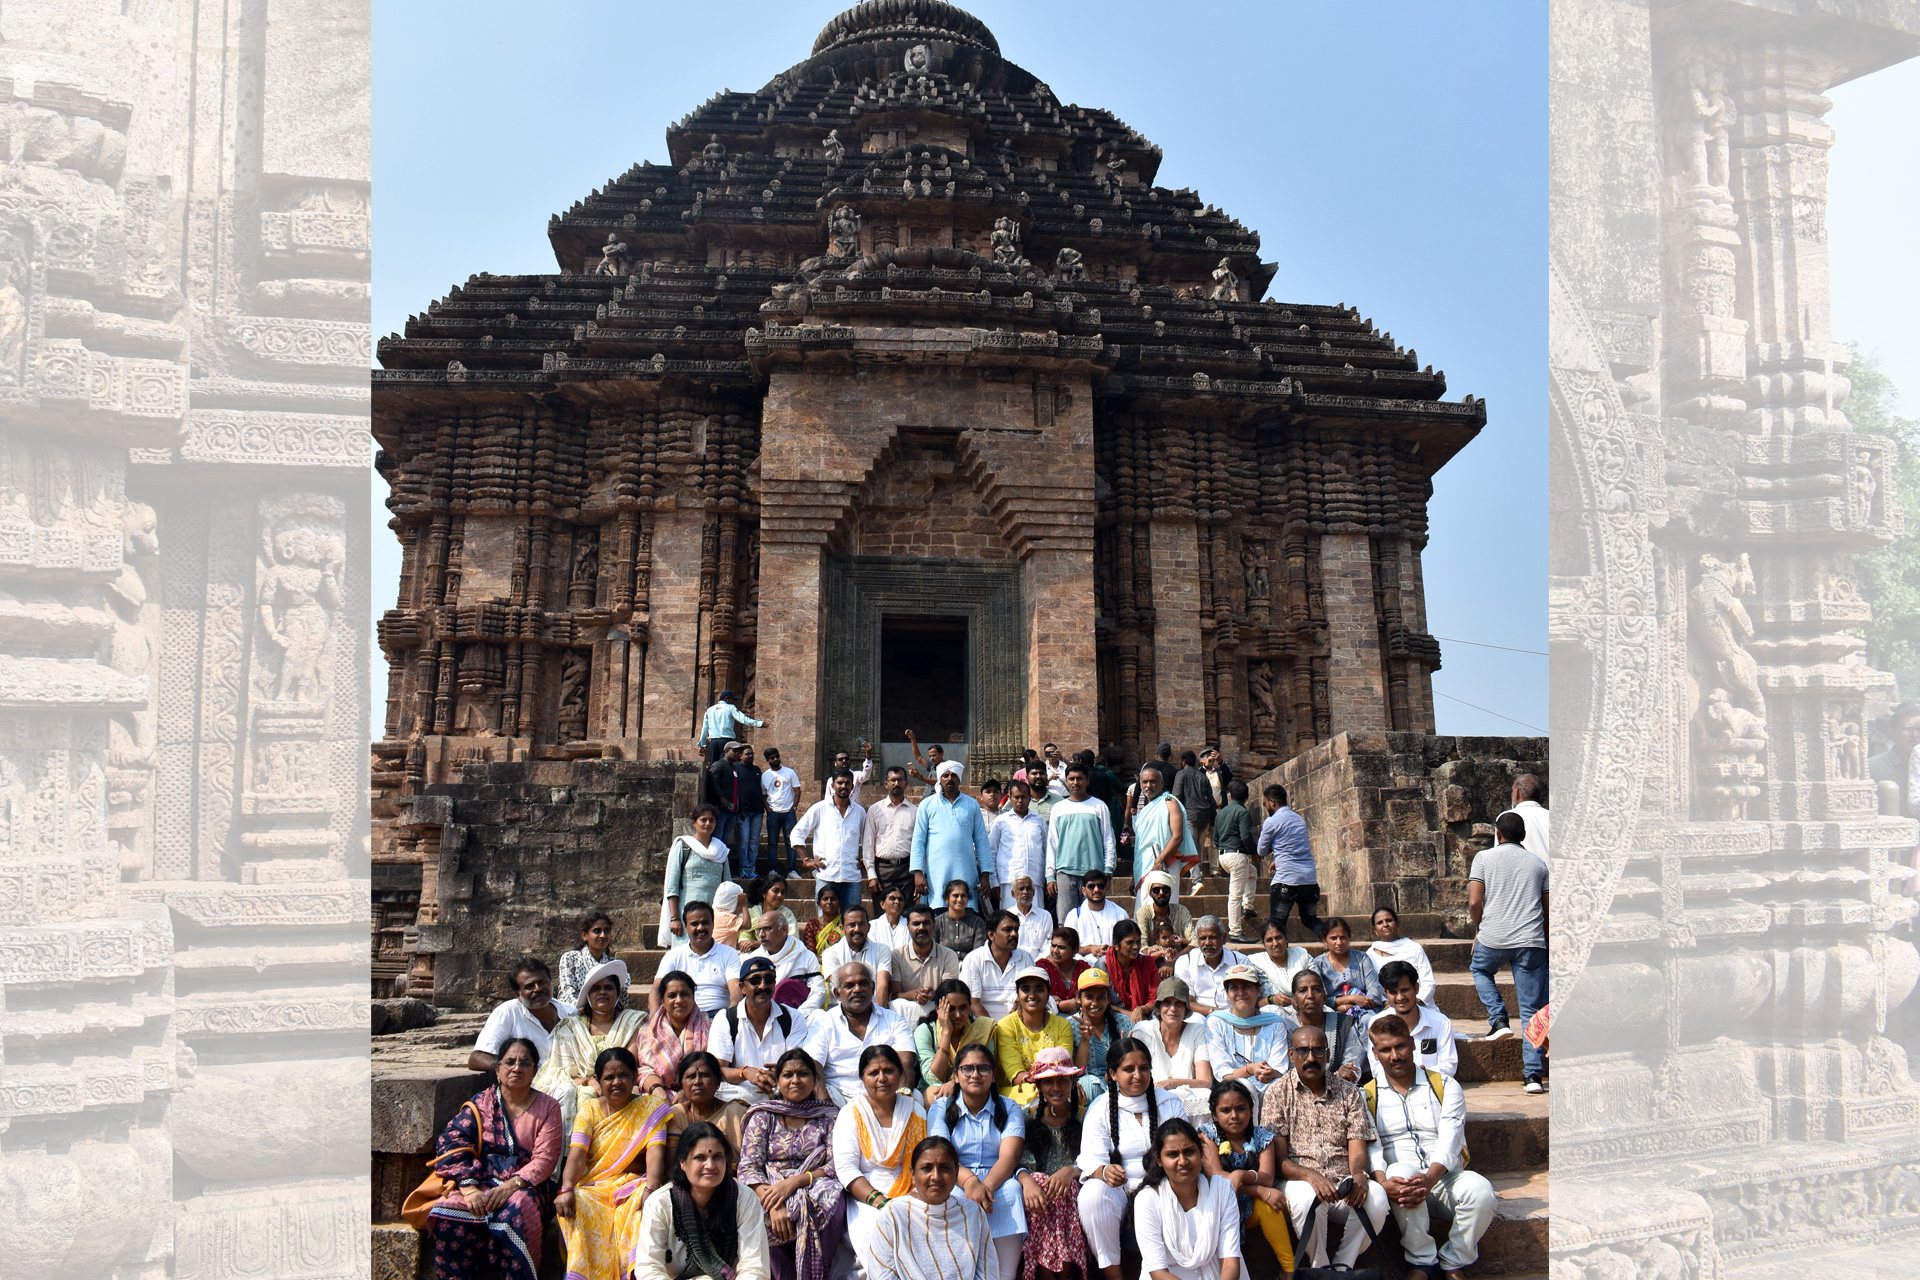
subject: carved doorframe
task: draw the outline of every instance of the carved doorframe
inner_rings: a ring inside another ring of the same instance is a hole
[[[968,624],[969,726],[969,773],[976,779],[1014,768],[1024,746],[1028,672],[1022,563],[950,558],[924,559],[841,555],[826,557],[822,578],[822,737],[817,745],[822,771],[832,750],[851,747],[858,736],[876,740],[880,717],[878,663],[882,618],[887,615],[966,618]]]

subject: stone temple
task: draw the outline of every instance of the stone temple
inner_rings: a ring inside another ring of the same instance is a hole
[[[373,425],[404,559],[396,604],[379,626],[391,673],[375,767],[376,863],[430,862],[394,802],[478,762],[690,759],[699,714],[730,688],[815,795],[828,758],[865,737],[897,759],[908,727],[969,761],[970,781],[1008,772],[1026,746],[1117,746],[1131,764],[1164,739],[1186,748],[1213,741],[1248,779],[1348,730],[1431,734],[1438,644],[1426,629],[1421,566],[1432,477],[1485,423],[1484,400],[1444,397],[1445,377],[1346,304],[1260,301],[1277,267],[1261,260],[1259,236],[1191,191],[1156,186],[1161,150],[1110,113],[1063,103],[974,17],[938,0],[870,0],[829,21],[806,58],[754,92],[719,93],[667,130],[669,164],[638,164],[550,221],[553,274],[473,277],[378,345]],[[399,928],[412,887],[386,883]]]
[[[428,770],[462,758],[672,758],[717,690],[734,687],[803,777],[861,736],[893,743],[923,704],[920,737],[963,742],[976,771],[1006,771],[1026,745],[1116,743],[1133,759],[1156,741],[1217,741],[1246,767],[1278,762],[1344,728],[1431,732],[1436,643],[1425,629],[1420,562],[1432,476],[1484,423],[1483,401],[1444,401],[1445,379],[1348,306],[1258,301],[1274,273],[1256,234],[1191,191],[1155,186],[1160,150],[1108,112],[1063,104],[1034,75],[1006,60],[982,22],[938,0],[873,0],[830,21],[807,58],[753,93],[720,93],[668,130],[669,165],[639,164],[549,222],[555,274],[474,277],[379,345],[375,428],[404,560],[398,603],[380,629],[391,667],[385,733],[396,764],[423,739]]]

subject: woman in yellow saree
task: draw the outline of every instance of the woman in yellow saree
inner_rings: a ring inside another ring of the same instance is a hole
[[[650,1095],[635,1095],[639,1069],[633,1055],[622,1046],[604,1049],[593,1066],[599,1095],[584,1098],[574,1124],[561,1189],[553,1200],[566,1248],[567,1280],[619,1280],[625,1274],[639,1227],[642,1207],[649,1193],[664,1185],[666,1174],[666,1121],[672,1109]]]

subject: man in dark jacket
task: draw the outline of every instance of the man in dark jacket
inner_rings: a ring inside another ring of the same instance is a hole
[[[736,768],[738,807],[735,829],[740,839],[734,863],[738,869],[737,878],[747,881],[755,879],[761,833],[767,809],[759,764],[754,757],[754,749],[750,745],[743,747],[739,763]]]
[[[1217,807],[1207,774],[1200,768],[1197,756],[1191,750],[1181,753],[1182,766],[1174,779],[1172,793],[1184,809],[1189,830],[1193,831],[1195,844],[1200,856],[1193,869],[1194,892],[1198,892],[1202,877],[1215,848],[1212,830]]]
[[[708,798],[720,813],[715,833],[735,855],[737,866],[739,803],[740,799],[738,767],[745,744],[731,740],[725,747],[723,757],[708,766]]]

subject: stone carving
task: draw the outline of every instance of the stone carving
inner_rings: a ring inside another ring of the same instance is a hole
[[[996,219],[990,235],[991,254],[997,264],[1009,270],[1016,270],[1030,264],[1021,256],[1020,247],[1021,234],[1018,222],[1010,217],[1001,217]]]
[[[630,274],[631,268],[629,261],[630,249],[626,244],[618,239],[616,234],[609,233],[606,243],[601,250],[601,258],[595,269],[596,274],[608,276],[624,276]]]
[[[1688,171],[1694,186],[1726,191],[1730,186],[1729,131],[1738,113],[1733,98],[1726,92],[1726,76],[1721,70],[1695,62],[1687,68],[1688,84],[1686,98],[1691,118],[1685,135],[1688,149]]]
[[[1248,689],[1252,707],[1252,719],[1255,741],[1261,743],[1271,743],[1274,739],[1277,716],[1274,697],[1274,678],[1271,664],[1263,661],[1252,664],[1248,670]]]
[[[1758,679],[1756,663],[1746,647],[1754,635],[1753,623],[1742,601],[1756,592],[1749,557],[1743,552],[1734,560],[1724,561],[1707,552],[1699,557],[1697,581],[1689,593],[1689,617],[1692,635],[1697,639],[1709,680],[1718,680],[1751,711],[1764,717],[1764,701]]]
[[[830,166],[838,166],[844,162],[847,149],[845,143],[840,138],[836,129],[831,129],[822,143],[823,152]]]
[[[702,167],[709,170],[717,171],[725,167],[727,160],[727,151],[717,134],[712,134],[708,143],[701,149]]]
[[[341,603],[341,574],[345,563],[344,505],[331,495],[302,495],[284,499],[270,499],[262,503],[262,542],[256,579],[260,628],[273,654],[256,675],[257,692],[278,701],[323,703],[327,682],[320,663],[334,629],[334,616]]]
[[[28,244],[13,230],[0,231],[0,387],[18,385],[22,380],[29,319],[28,293],[30,270],[27,252]]]
[[[1242,548],[1241,558],[1244,584],[1248,608],[1253,609],[1266,605],[1270,594],[1270,584],[1265,554],[1260,548],[1252,546]]]
[[[1087,280],[1087,273],[1083,263],[1083,255],[1079,250],[1069,247],[1062,247],[1057,254],[1055,278],[1057,283],[1079,283]]]
[[[925,74],[930,68],[930,51],[928,45],[920,44],[909,47],[905,59],[905,70],[910,74]]]
[[[1230,259],[1222,257],[1211,273],[1214,284],[1209,296],[1214,301],[1242,301],[1240,278],[1231,270]]]
[[[830,248],[828,256],[838,259],[846,259],[858,256],[861,225],[860,215],[849,205],[842,204],[835,207],[830,216],[828,226]]]
[[[1913,901],[1886,893],[1873,869],[1906,859],[1913,824],[1876,816],[1862,718],[1892,687],[1844,634],[1866,618],[1850,557],[1883,538],[1891,518],[1884,470],[1868,458],[1887,445],[1850,429],[1827,309],[1825,187],[1831,136],[1820,119],[1832,84],[1857,74],[1817,19],[1791,16],[1767,27],[1765,65],[1750,56],[1753,29],[1731,11],[1637,33],[1555,27],[1551,65],[1606,70],[1554,79],[1555,268],[1550,298],[1557,548],[1569,553],[1551,594],[1556,716],[1583,743],[1579,774],[1556,788],[1554,1030],[1566,1114],[1555,1113],[1554,1275],[1658,1274],[1709,1277],[1794,1249],[1866,1246],[1909,1230],[1915,1216],[1911,1150],[1880,1136],[1913,1132],[1920,1093],[1906,1066],[1920,1023],[1911,1007],[1916,957],[1903,936]],[[1644,118],[1651,84],[1655,144],[1614,147]],[[1779,479],[1783,465],[1828,497],[1811,506]],[[1596,343],[1589,316],[1617,331],[1630,316],[1633,342]],[[1790,264],[1793,292],[1771,289],[1773,264]],[[1851,38],[1889,37],[1869,20]]]

